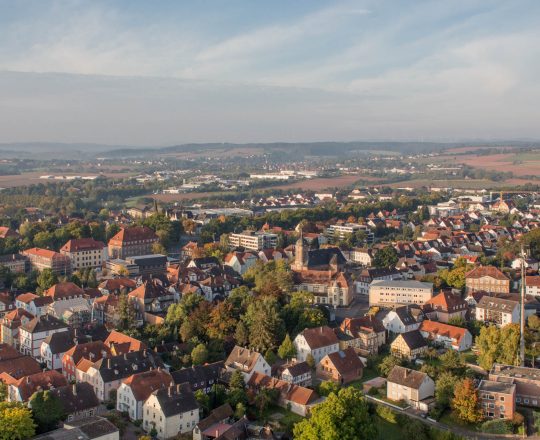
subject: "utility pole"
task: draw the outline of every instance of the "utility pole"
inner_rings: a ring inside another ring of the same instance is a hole
[[[524,248],[522,243],[521,248],[521,292],[520,325],[520,364],[523,368],[525,365],[525,294],[526,288],[525,283],[525,253]]]

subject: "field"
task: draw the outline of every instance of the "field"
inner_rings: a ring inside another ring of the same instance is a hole
[[[348,187],[361,180],[372,182],[376,182],[382,180],[382,179],[370,176],[362,175],[346,175],[342,176],[329,178],[315,178],[289,184],[274,186],[271,188],[282,189],[302,189],[306,190],[319,191],[330,188],[341,188]]]
[[[416,179],[408,181],[396,182],[384,185],[393,188],[419,188],[424,186],[427,187],[438,187],[445,188],[447,187],[463,189],[493,189],[500,188],[505,186],[505,182],[496,182],[489,180],[478,179],[444,180]]]
[[[435,157],[437,162],[445,163],[464,164],[476,168],[495,171],[506,172],[512,172],[516,177],[525,176],[540,176],[540,151],[524,153],[502,153],[486,155],[467,154],[459,155],[443,155]]]
[[[0,175],[0,188],[8,188],[27,185],[51,182],[58,182],[58,180],[50,179],[40,179],[40,176],[47,175],[61,175],[68,176],[72,175],[83,176],[94,176],[99,173],[62,173],[43,171],[35,171],[31,172],[27,172],[16,175]],[[130,177],[130,173],[116,172],[106,172],[102,174],[107,177],[114,178]]]

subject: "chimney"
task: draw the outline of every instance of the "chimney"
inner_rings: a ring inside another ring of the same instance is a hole
[[[107,368],[110,369],[111,367],[111,360],[109,357],[107,360]]]
[[[74,384],[72,386],[72,392],[75,397],[77,394],[77,386],[78,385]]]

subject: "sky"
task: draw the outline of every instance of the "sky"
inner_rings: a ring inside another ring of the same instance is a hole
[[[117,145],[163,146],[191,142],[231,142],[393,140],[442,141],[516,139],[540,139],[540,2],[536,0],[456,0],[332,1],[310,0],[120,1],[0,0],[0,142],[86,142]]]

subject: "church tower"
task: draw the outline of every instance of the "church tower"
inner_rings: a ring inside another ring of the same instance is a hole
[[[303,232],[300,228],[300,236],[295,245],[295,260],[293,269],[298,270],[302,270],[307,263],[307,252],[308,250],[305,242],[303,238]]]

